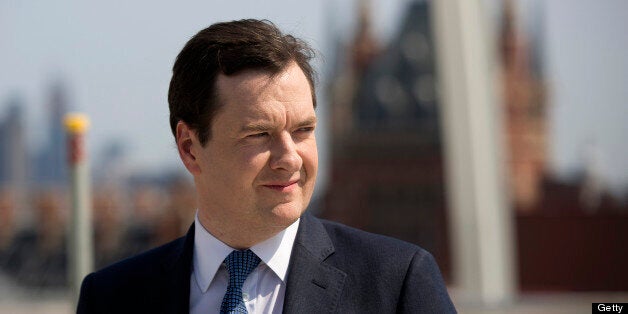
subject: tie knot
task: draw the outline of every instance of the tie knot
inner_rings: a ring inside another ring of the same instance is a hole
[[[257,267],[260,262],[260,258],[250,250],[240,251],[234,250],[224,260],[229,276],[229,281],[226,293],[222,301],[220,313],[248,313],[242,296],[242,285],[250,273]]]
[[[224,260],[229,276],[230,285],[234,284],[234,285],[240,288],[250,273],[257,267],[260,262],[260,258],[254,253],[249,249],[242,251],[234,250]]]

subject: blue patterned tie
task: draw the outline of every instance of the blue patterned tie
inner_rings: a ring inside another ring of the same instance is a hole
[[[257,267],[261,259],[250,250],[240,251],[234,250],[224,259],[229,276],[229,281],[226,294],[225,295],[222,302],[220,312],[221,314],[230,313],[247,313],[246,307],[242,295],[242,285],[250,273]]]

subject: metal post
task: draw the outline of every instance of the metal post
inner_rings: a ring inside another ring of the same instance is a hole
[[[68,140],[68,157],[71,179],[71,199],[72,203],[69,239],[69,256],[68,272],[72,299],[77,302],[82,280],[87,274],[93,270],[93,231],[91,218],[92,214],[91,197],[91,188],[88,164],[85,148],[85,136],[89,123],[87,116],[80,114],[67,114],[64,119]]]
[[[439,75],[443,101],[442,119],[450,211],[454,285],[459,289],[459,301],[466,303],[476,303],[491,305],[509,302],[515,294],[513,224],[512,213],[507,205],[507,192],[504,182],[504,167],[502,156],[503,131],[496,99],[496,88],[497,64],[494,57],[496,47],[492,31],[487,24],[491,22],[484,9],[485,1],[477,0],[432,0]]]

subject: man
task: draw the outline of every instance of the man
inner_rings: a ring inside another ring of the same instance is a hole
[[[183,164],[193,176],[198,196],[198,209],[195,221],[185,237],[85,277],[77,311],[81,313],[254,313],[424,313],[442,313],[455,312],[435,262],[429,253],[414,245],[318,219],[305,212],[313,192],[317,170],[317,150],[314,132],[316,126],[314,73],[309,63],[312,53],[305,43],[289,35],[283,35],[270,21],[243,20],[215,24],[201,31],[186,44],[175,62],[169,93],[170,123]]]

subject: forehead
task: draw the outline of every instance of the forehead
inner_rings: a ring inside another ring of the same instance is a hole
[[[310,82],[303,71],[296,62],[292,61],[279,71],[274,73],[268,70],[260,69],[247,69],[231,75],[218,74],[216,84],[216,89],[220,92],[224,93],[226,89],[234,89],[258,90],[272,84],[276,84],[285,85],[291,83],[298,84],[306,82],[308,87],[311,90]]]
[[[262,70],[246,70],[230,76],[219,74],[216,83],[217,99],[220,107],[220,111],[254,112],[270,107],[275,107],[282,105],[289,111],[299,112],[314,111],[311,86],[305,75],[298,65],[293,62],[279,72],[275,74]]]

